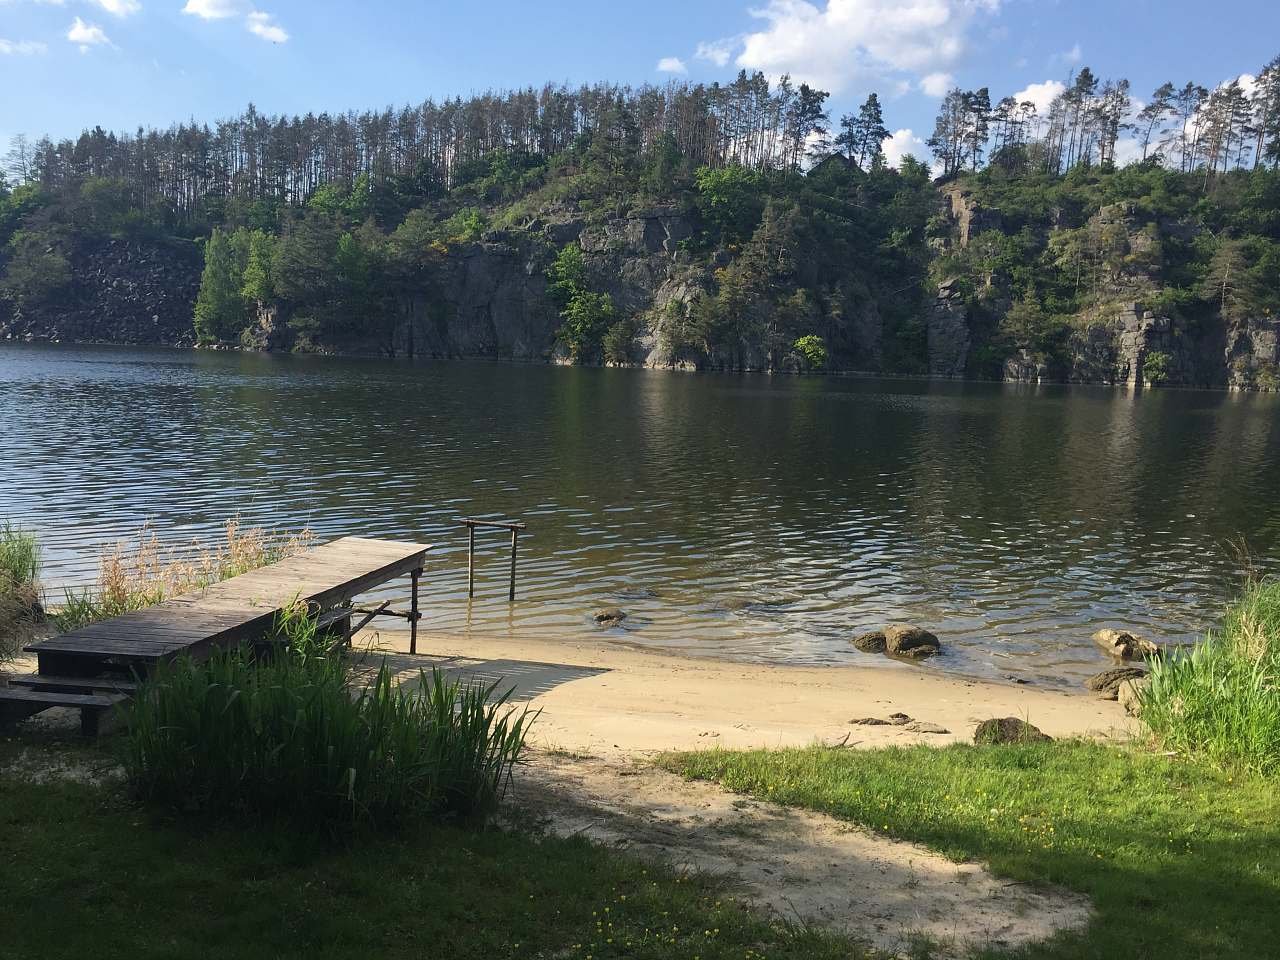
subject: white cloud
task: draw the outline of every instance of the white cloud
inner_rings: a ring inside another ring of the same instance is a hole
[[[123,18],[141,11],[142,6],[139,0],[92,0],[96,5],[111,15]]]
[[[808,82],[835,93],[870,78],[882,79],[885,72],[939,73],[941,68],[956,62],[965,49],[970,26],[978,15],[997,12],[1003,0],[826,0],[822,7],[806,0],[768,0],[763,8],[750,11],[752,15],[766,22],[764,29],[744,36],[737,64],[775,76],[787,73],[800,82]],[[736,40],[721,40],[715,46],[718,51],[736,45]]]
[[[684,74],[688,72],[686,64],[679,57],[664,57],[657,62],[656,69],[659,72],[679,74]]]
[[[724,67],[728,64],[737,41],[736,39],[725,39],[717,41],[698,43],[695,53],[695,58],[708,61],[719,67]]]
[[[898,168],[904,156],[911,155],[922,162],[928,162],[929,152],[926,142],[909,128],[895,130],[884,143],[882,148],[885,156],[886,164],[891,167]]]
[[[237,16],[242,12],[241,4],[235,0],[188,0],[181,13],[195,16],[206,20],[225,19]]]
[[[1038,114],[1045,115],[1052,101],[1064,92],[1066,88],[1064,83],[1054,80],[1049,80],[1039,83],[1033,83],[1013,95],[1014,100],[1020,104],[1024,102],[1030,102],[1034,104]]]
[[[254,10],[246,16],[246,26],[249,31],[262,39],[275,43],[286,43],[289,39],[289,34],[278,24],[274,22],[274,17],[270,14]]]
[[[1122,167],[1142,159],[1142,146],[1135,137],[1124,137],[1117,140],[1115,147],[1114,162],[1117,167]]]
[[[110,45],[111,41],[99,25],[87,23],[77,16],[74,20],[66,35],[67,40],[78,45],[81,54],[87,53],[91,47],[101,45]]]
[[[1057,59],[1065,63],[1072,64],[1079,63],[1083,58],[1083,53],[1081,45],[1077,42],[1071,49],[1060,53],[1056,55]]]
[[[944,72],[936,72],[925,75],[920,82],[920,88],[925,94],[935,97],[943,97],[951,89],[955,79],[952,74]]]
[[[47,52],[47,44],[35,41],[11,41],[0,37],[0,55],[26,56],[43,54]]]

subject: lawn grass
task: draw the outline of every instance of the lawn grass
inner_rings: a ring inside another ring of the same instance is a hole
[[[1091,896],[1098,912],[1083,934],[1066,935],[1013,955],[1040,958],[1112,958],[1165,960],[1280,957],[1280,791],[1274,781],[1223,772],[1207,764],[1083,741],[989,747],[903,748],[870,751],[804,750],[667,754],[662,765],[691,778],[716,780],[732,790],[849,819],[891,836],[918,841],[955,858],[981,858],[998,874],[1022,881],[1055,883]]]
[[[3,956],[18,958],[96,960],[199,957],[214,960],[284,958],[484,958],[629,958],[727,960],[847,960],[865,955],[852,941],[768,922],[743,908],[722,884],[705,878],[687,878],[578,839],[549,838],[520,830],[475,830],[417,819],[393,834],[363,834],[342,840],[278,827],[248,827],[157,815],[132,802],[120,786],[61,782],[42,785],[4,771],[19,753],[53,749],[79,762],[103,757],[75,744],[57,748],[0,740],[0,904],[4,904]]]

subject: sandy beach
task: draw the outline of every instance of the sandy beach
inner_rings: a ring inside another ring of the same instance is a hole
[[[640,651],[616,645],[569,640],[551,642],[514,638],[420,634],[418,657],[407,656],[408,633],[381,630],[357,637],[356,647],[369,650],[371,663],[385,654],[403,682],[412,682],[418,670],[433,666],[515,687],[514,699],[541,711],[531,737],[536,746],[609,757],[676,749],[805,746],[818,742],[849,747],[874,747],[915,742],[941,743],[970,740],[976,724],[985,718],[1012,716],[1027,720],[1053,737],[1124,735],[1130,724],[1116,702],[1101,701],[1087,691],[1052,690],[1031,684],[996,683],[949,674],[938,664],[917,665],[879,662],[867,667],[797,667],[751,664]],[[877,725],[852,723],[864,719],[888,720],[894,714],[907,714],[911,723]]]

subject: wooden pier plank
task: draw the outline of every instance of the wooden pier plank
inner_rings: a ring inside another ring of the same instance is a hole
[[[292,558],[211,585],[202,590],[174,598],[157,605],[29,645],[27,651],[62,656],[75,655],[150,661],[165,659],[187,649],[195,652],[213,646],[227,645],[261,635],[281,608],[300,600],[326,609],[349,601],[367,590],[422,568],[429,545],[354,537],[346,537],[314,548]]]

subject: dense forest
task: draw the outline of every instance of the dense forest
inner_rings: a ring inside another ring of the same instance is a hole
[[[853,113],[833,119],[824,91],[742,72],[731,84],[529,89],[376,112],[269,117],[252,108],[232,120],[121,135],[94,128],[73,141],[14,139],[0,190],[0,336],[183,342],[406,355],[467,355],[740,369],[843,369],[994,377],[1224,383],[1266,388],[1275,385],[1275,316],[1280,303],[1280,58],[1257,72],[1213,88],[1169,82],[1138,103],[1124,80],[1103,80],[1083,68],[1045,109],[982,89],[947,93],[929,141],[933,165],[909,156],[890,169],[882,149],[890,134],[875,93]]]

